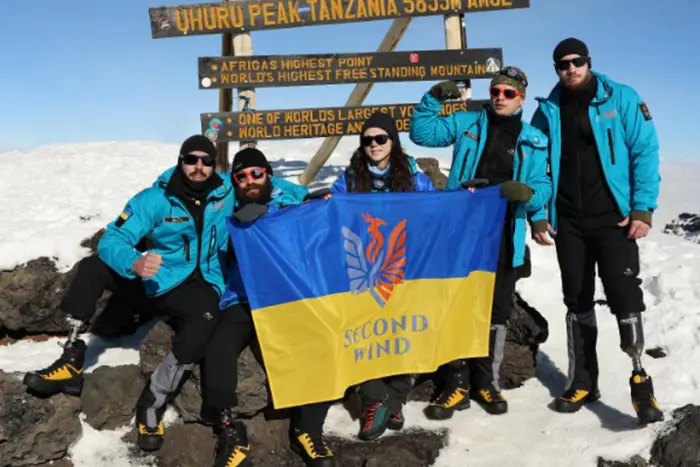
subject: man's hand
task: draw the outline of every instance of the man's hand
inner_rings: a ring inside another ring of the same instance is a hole
[[[439,101],[444,101],[453,98],[457,98],[461,97],[460,91],[455,82],[451,81],[445,81],[439,83],[435,85],[430,89],[430,93]]]
[[[550,246],[554,244],[554,241],[550,237],[556,234],[556,233],[547,220],[541,220],[534,222],[533,227],[533,233],[532,237],[534,241],[538,244],[542,246]]]
[[[147,253],[147,254],[138,258],[131,267],[134,273],[143,278],[152,278],[158,271],[162,263],[162,258],[159,254],[153,253]]]
[[[635,240],[645,238],[649,233],[651,226],[651,216],[649,213],[638,211],[634,211],[617,225],[623,227],[629,226],[627,237]]]

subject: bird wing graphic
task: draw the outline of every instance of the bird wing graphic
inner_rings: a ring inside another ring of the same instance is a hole
[[[387,245],[387,252],[382,265],[375,278],[375,285],[386,301],[391,294],[395,285],[401,283],[404,278],[406,262],[406,221],[404,218],[391,232]]]
[[[343,225],[342,230],[344,238],[344,247],[346,254],[346,258],[347,270],[350,281],[350,289],[351,293],[358,294],[367,290],[370,286],[368,265],[364,253],[364,249],[362,241],[360,237]]]

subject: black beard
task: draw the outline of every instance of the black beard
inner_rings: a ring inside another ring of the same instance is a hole
[[[260,187],[260,191],[257,196],[253,197],[248,196],[244,190],[240,189],[238,185],[236,185],[235,190],[236,199],[238,203],[238,209],[248,204],[260,204],[264,205],[269,203],[271,200],[272,185],[269,179]]]

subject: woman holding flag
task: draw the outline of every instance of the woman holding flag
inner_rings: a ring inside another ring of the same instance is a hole
[[[431,181],[424,173],[418,170],[415,160],[404,152],[402,148],[396,123],[390,115],[377,111],[363,125],[360,140],[360,145],[352,155],[349,166],[345,171],[331,186],[331,193],[360,192],[387,192],[436,191]],[[364,382],[358,386],[362,409],[358,437],[363,440],[372,440],[382,435],[387,429],[398,430],[403,429],[404,421],[402,408],[413,385],[413,377],[409,375],[397,375]]]

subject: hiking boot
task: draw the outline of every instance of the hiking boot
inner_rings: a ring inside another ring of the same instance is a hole
[[[452,386],[454,387],[449,387],[442,391],[436,400],[427,406],[424,410],[424,414],[428,419],[437,420],[443,420],[451,418],[455,411],[460,411],[470,408],[469,391],[469,387]]]
[[[141,449],[145,451],[154,451],[160,449],[164,440],[164,433],[163,416],[167,406],[165,402],[157,408],[153,409],[156,399],[150,388],[150,382],[147,382],[137,403],[136,414],[136,424],[138,436],[138,444]]]
[[[555,399],[555,411],[563,413],[573,413],[578,411],[585,404],[594,402],[600,398],[600,394],[597,390],[591,391],[581,388],[571,388],[567,390],[560,396]]]
[[[480,389],[472,388],[471,393],[471,398],[481,405],[487,413],[494,414],[494,415],[507,413],[508,409],[508,405],[507,402],[500,391],[496,389],[494,385],[490,384],[486,388]]]
[[[397,410],[399,411],[389,415],[387,423],[387,428],[391,430],[398,431],[402,429],[405,423],[405,419],[403,413],[401,409]]]
[[[217,443],[215,449],[215,456],[214,467],[249,467],[253,465],[249,456],[250,450],[250,446],[244,424],[239,421],[226,420],[221,425]]]
[[[291,438],[290,442],[292,450],[299,455],[308,467],[335,467],[335,460],[333,454],[323,438],[322,433],[308,433],[302,432],[298,429],[294,429],[291,434]]]
[[[384,402],[378,402],[373,404],[363,412],[360,421],[360,430],[358,434],[359,439],[364,440],[372,440],[378,438],[386,431],[389,417],[389,406]]]
[[[41,370],[25,374],[23,384],[36,393],[46,396],[50,396],[61,392],[65,394],[76,396],[80,396],[82,388],[83,380],[84,363],[86,348],[86,344],[83,340],[77,339],[73,342],[59,343],[63,350],[62,356],[48,367]]]
[[[634,372],[630,378],[631,397],[633,406],[641,424],[654,423],[664,420],[664,416],[655,398],[654,394],[652,378],[646,374],[643,369],[639,372]]]

